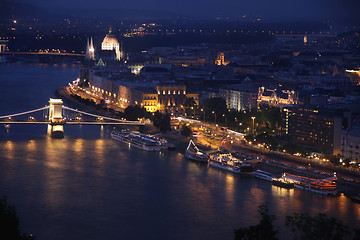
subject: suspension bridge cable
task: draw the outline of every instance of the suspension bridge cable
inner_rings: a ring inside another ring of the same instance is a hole
[[[0,116],[0,120],[2,118],[8,118],[17,116],[24,115],[35,112],[50,108],[50,106],[47,106],[37,109],[24,112],[13,114],[4,116]]]
[[[123,120],[107,117],[102,116],[89,113],[78,110],[73,109],[65,106],[63,106],[63,109],[71,110],[72,111],[87,115],[99,118],[101,118],[109,120],[121,122],[128,123],[135,123],[138,121],[129,121]]]

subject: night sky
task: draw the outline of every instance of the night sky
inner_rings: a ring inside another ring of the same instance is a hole
[[[49,9],[54,7],[63,8],[111,8],[145,10],[157,11],[202,17],[223,17],[227,16],[232,17],[238,17],[246,14],[253,17],[262,17],[269,20],[312,20],[335,19],[347,19],[356,24],[360,20],[358,12],[360,8],[360,0],[304,0],[300,1],[296,0],[195,0],[170,1],[168,0],[105,0],[100,1],[96,0],[64,0],[60,1],[38,0],[27,0],[26,2],[31,4]]]

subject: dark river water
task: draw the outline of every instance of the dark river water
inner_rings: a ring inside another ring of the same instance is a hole
[[[47,136],[47,127],[40,125],[12,125],[9,133],[0,125],[0,196],[7,195],[9,202],[16,206],[22,231],[35,235],[38,240],[119,239],[234,239],[233,229],[258,223],[260,219],[257,209],[260,204],[267,203],[271,213],[275,215],[277,228],[284,229],[285,216],[295,213],[307,213],[314,215],[323,212],[341,220],[350,227],[360,227],[360,204],[355,204],[343,196],[333,198],[296,190],[288,190],[273,186],[268,182],[249,177],[242,177],[215,169],[186,160],[182,154],[175,152],[152,153],[133,148],[125,144],[113,141],[110,137],[111,128],[98,126],[65,126],[65,139],[52,139]],[[78,64],[47,65],[18,63],[4,64],[0,65],[0,116],[38,108],[48,104],[49,98],[54,96],[54,91],[60,86],[77,78]],[[288,240],[287,235],[283,233],[281,237]]]

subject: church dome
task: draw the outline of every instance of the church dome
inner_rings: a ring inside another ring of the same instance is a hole
[[[105,37],[102,43],[102,50],[111,50],[119,48],[119,43],[116,37],[112,34],[112,30],[110,26],[109,32]]]

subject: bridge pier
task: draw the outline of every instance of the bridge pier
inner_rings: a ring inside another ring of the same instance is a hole
[[[0,40],[0,53],[2,53],[7,52],[7,48],[8,40]]]
[[[50,133],[50,136],[54,138],[63,138],[64,136],[64,130],[63,126],[65,123],[62,116],[62,107],[63,101],[60,99],[54,99],[50,98],[49,119],[50,123],[48,125],[48,133]]]

